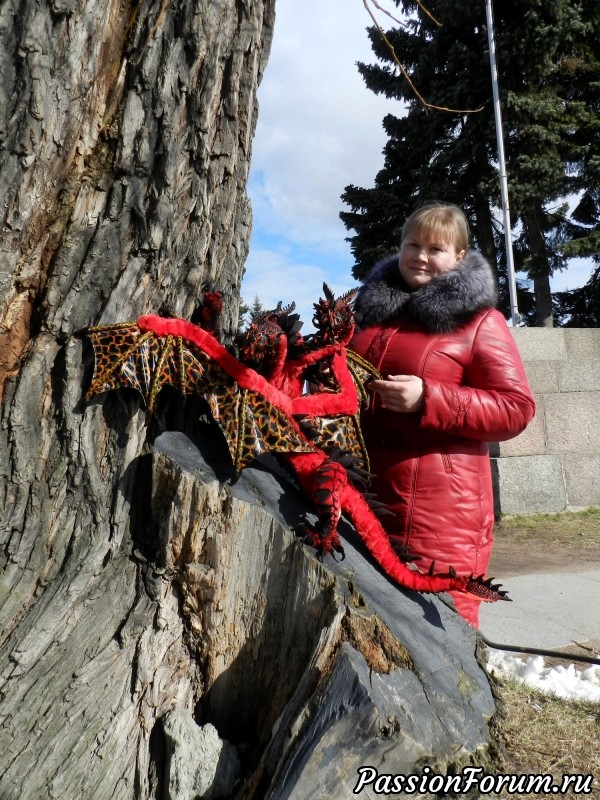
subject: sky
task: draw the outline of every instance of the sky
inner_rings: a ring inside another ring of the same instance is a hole
[[[338,217],[344,207],[340,196],[348,184],[370,188],[383,164],[382,152],[386,139],[381,122],[387,113],[402,115],[402,105],[368,91],[356,67],[356,61],[375,62],[366,30],[373,23],[361,0],[277,0],[272,50],[258,94],[259,112],[248,187],[253,209],[253,230],[241,295],[248,306],[258,297],[264,309],[294,302],[304,324],[303,333],[310,332],[314,302],[323,296],[324,281],[338,295],[358,285],[350,273],[354,262],[346,237],[351,234]],[[552,279],[553,291],[583,285],[590,273],[589,263],[581,260]],[[378,0],[380,6],[397,13],[391,0]],[[374,10],[383,28],[389,20],[379,11]]]

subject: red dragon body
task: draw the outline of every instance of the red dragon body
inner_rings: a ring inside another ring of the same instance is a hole
[[[99,393],[124,386],[134,387],[141,393],[149,413],[153,411],[158,391],[169,383],[185,394],[201,394],[226,438],[236,473],[263,452],[275,452],[291,466],[303,491],[315,504],[318,523],[307,531],[307,539],[322,556],[333,551],[344,555],[337,529],[341,514],[348,518],[383,571],[401,586],[421,592],[459,591],[488,602],[506,598],[506,593],[485,577],[425,574],[404,562],[393,549],[376,513],[378,506],[367,495],[369,463],[360,432],[358,416],[369,379],[378,375],[375,369],[347,347],[355,327],[350,303],[354,292],[336,299],[324,284],[325,298],[315,304],[315,334],[302,338],[299,333],[301,325],[293,305],[254,315],[247,329],[236,337],[233,354],[214,337],[214,303],[221,301],[217,292],[206,296],[207,307],[200,319],[212,320],[206,329],[181,319],[147,315],[134,322],[90,328],[83,332],[91,340],[95,355],[95,371],[86,399]]]

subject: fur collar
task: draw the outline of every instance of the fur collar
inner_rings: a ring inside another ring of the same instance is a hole
[[[496,282],[488,262],[477,252],[469,250],[457,268],[434,278],[426,286],[411,292],[398,271],[398,254],[386,257],[377,263],[359,290],[354,306],[358,325],[363,328],[385,323],[396,317],[407,318],[425,329],[428,333],[437,334],[449,332],[465,324],[480,311],[497,306]]]

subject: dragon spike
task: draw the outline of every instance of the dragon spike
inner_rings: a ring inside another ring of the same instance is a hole
[[[358,292],[358,288],[353,288],[336,298],[333,292],[326,283],[323,283],[323,290],[325,297],[325,299],[328,303],[338,305],[350,303],[354,298]],[[317,303],[313,304],[315,308],[318,308],[322,305],[323,301],[322,299]]]
[[[389,512],[390,514],[393,512],[390,512],[385,503],[380,502],[382,501],[375,500],[371,500],[373,501],[369,501],[369,505],[372,510],[385,510]]]
[[[300,331],[303,326],[303,322],[300,319],[299,314],[291,314],[291,313],[279,318],[279,322],[283,330],[290,341],[301,340]]]
[[[334,294],[332,291],[324,281],[323,286],[323,291],[325,295],[327,300],[330,302],[334,302],[335,298]]]
[[[360,491],[367,486],[367,480],[362,476],[355,471],[349,470],[348,473],[349,478],[352,484]],[[371,509],[374,514],[378,517],[378,509]]]
[[[403,545],[396,543],[393,544],[393,549],[396,554],[400,560],[404,563],[413,563],[421,559],[421,557],[411,552],[409,548]]]
[[[358,288],[354,288],[349,290],[338,298],[338,302],[349,303],[355,298],[358,292]]]
[[[395,516],[394,512],[392,512],[389,508],[385,507],[379,508],[373,508],[372,510],[376,517],[381,518],[386,516],[391,517]]]
[[[288,305],[284,307],[282,301],[279,301],[277,307],[273,313],[278,317],[285,316],[289,315],[295,310],[296,306],[295,302],[292,302]]]
[[[501,584],[491,582],[495,579],[492,577],[486,579],[483,575],[477,576],[471,575],[466,581],[465,588],[466,592],[484,602],[494,602],[500,600],[511,601],[506,590],[501,589]]]
[[[325,282],[323,288],[325,297],[313,304],[315,312],[313,319],[313,324],[317,330],[316,339],[322,344],[347,344],[351,337],[354,330],[354,316],[348,299],[352,293],[348,293],[337,299]]]
[[[251,316],[254,321],[277,320],[278,322],[287,317],[294,311],[296,306],[294,301],[286,306],[283,306],[283,301],[278,301],[276,308],[267,310],[261,310],[257,312],[253,312]],[[298,315],[294,315],[293,320],[296,321],[299,317]]]

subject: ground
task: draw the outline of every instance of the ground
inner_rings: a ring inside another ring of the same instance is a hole
[[[498,577],[501,581],[512,576],[542,572],[567,572],[574,568],[594,570],[600,570],[600,508],[583,511],[558,514],[542,514],[504,518],[496,525],[494,546],[488,574]],[[564,653],[587,654],[600,652],[600,641],[591,640],[577,645],[560,648]],[[547,667],[559,664],[560,660],[546,658]]]
[[[489,573],[500,575],[504,578],[515,575],[537,572],[558,572],[571,570],[574,564],[590,569],[600,569],[600,509],[592,509],[583,512],[556,514],[542,514],[503,518],[496,526],[494,546]]]
[[[560,784],[563,775],[594,775],[591,793],[583,796],[600,798],[600,705],[595,703],[567,701],[558,699],[521,684],[508,680],[500,683],[497,688],[500,702],[496,733],[501,755],[495,771],[504,774],[529,775],[552,775],[554,784]],[[501,794],[498,800],[515,800],[533,795],[519,793],[508,796]],[[571,800],[578,796],[572,790],[558,796]],[[553,796],[545,793],[533,796],[539,799]]]
[[[552,774],[558,782],[563,774],[595,774],[591,797],[600,798],[600,705],[560,700],[511,681],[501,681],[497,688],[500,700],[498,732],[503,754],[499,772],[523,774]],[[584,512],[505,518],[496,526],[496,541],[489,571],[504,578],[515,575],[549,571],[559,572],[577,568],[600,569],[600,508]],[[564,647],[563,652],[584,652],[586,648]],[[600,642],[589,642],[584,644],[599,652]],[[560,797],[573,798],[577,796],[570,791]],[[562,661],[545,659],[548,666]],[[579,670],[587,665],[577,664]],[[512,799],[526,796],[512,795]]]

